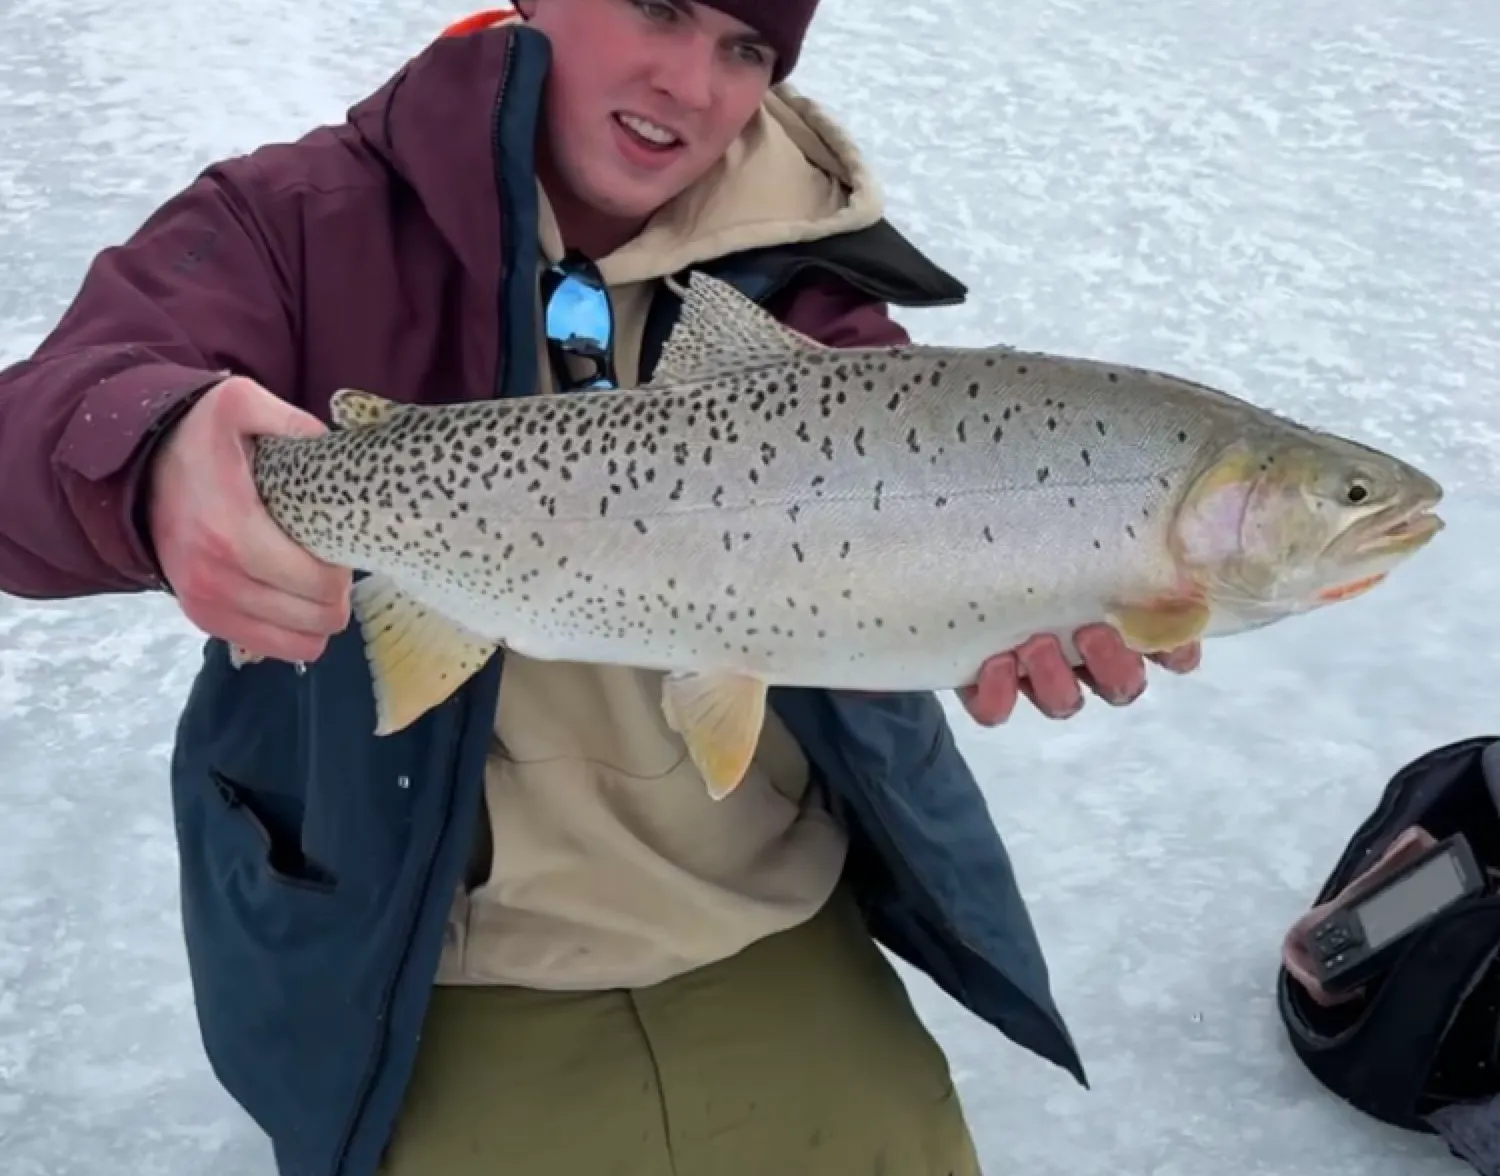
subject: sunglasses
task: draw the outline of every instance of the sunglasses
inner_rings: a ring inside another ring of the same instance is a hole
[[[596,265],[578,252],[570,252],[560,261],[548,267],[543,273],[541,284],[544,325],[548,348],[563,391],[615,388],[618,383],[612,357],[615,324],[612,304],[608,290]],[[574,376],[565,362],[566,358],[586,360],[591,366],[591,372],[581,377]]]

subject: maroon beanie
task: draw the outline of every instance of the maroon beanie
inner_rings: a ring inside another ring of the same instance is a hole
[[[777,55],[772,82],[780,82],[791,72],[798,59],[805,34],[817,7],[818,0],[698,0],[702,5],[715,9],[743,22],[765,38]]]

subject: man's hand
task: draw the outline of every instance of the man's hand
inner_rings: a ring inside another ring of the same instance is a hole
[[[187,617],[203,631],[257,655],[298,662],[316,660],[330,637],[348,625],[351,571],[323,563],[289,539],[269,516],[256,490],[251,469],[251,439],[258,435],[317,436],[326,431],[324,424],[250,380],[234,376],[207,392],[173,429],[154,458],[149,475],[149,527],[163,571]]]
[[[1128,649],[1119,634],[1110,625],[1089,625],[1076,632],[1074,640],[1085,665],[1074,668],[1064,656],[1060,643],[1052,635],[1035,637],[1013,651],[990,658],[982,668],[977,682],[958,693],[970,715],[982,725],[995,726],[1008,720],[1021,696],[1025,696],[1047,717],[1062,719],[1076,714],[1084,705],[1084,687],[1116,707],[1127,705],[1140,696],[1146,687],[1146,659]],[[1201,649],[1197,642],[1168,653],[1151,656],[1150,660],[1175,673],[1189,673],[1198,667]]]

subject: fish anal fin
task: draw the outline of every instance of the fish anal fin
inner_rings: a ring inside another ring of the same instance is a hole
[[[352,611],[359,625],[372,678],[376,709],[376,735],[387,735],[400,730],[447,699],[490,660],[500,646],[496,640],[480,637],[414,600],[384,576],[374,575],[361,580],[353,587]]]

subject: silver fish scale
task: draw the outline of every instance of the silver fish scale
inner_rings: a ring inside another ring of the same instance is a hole
[[[1184,382],[1126,368],[999,350],[963,353],[915,347],[865,352],[810,351],[780,365],[658,388],[402,410],[383,425],[307,440],[262,442],[256,470],[268,508],[292,537],[325,559],[388,575],[412,594],[474,630],[532,656],[672,669],[745,669],[769,680],[876,689],[950,686],[967,678],[980,658],[1043,630],[1065,635],[1101,614],[1102,601],[1146,600],[1174,582],[1164,543],[1174,498],[1205,458],[1257,411]]]

